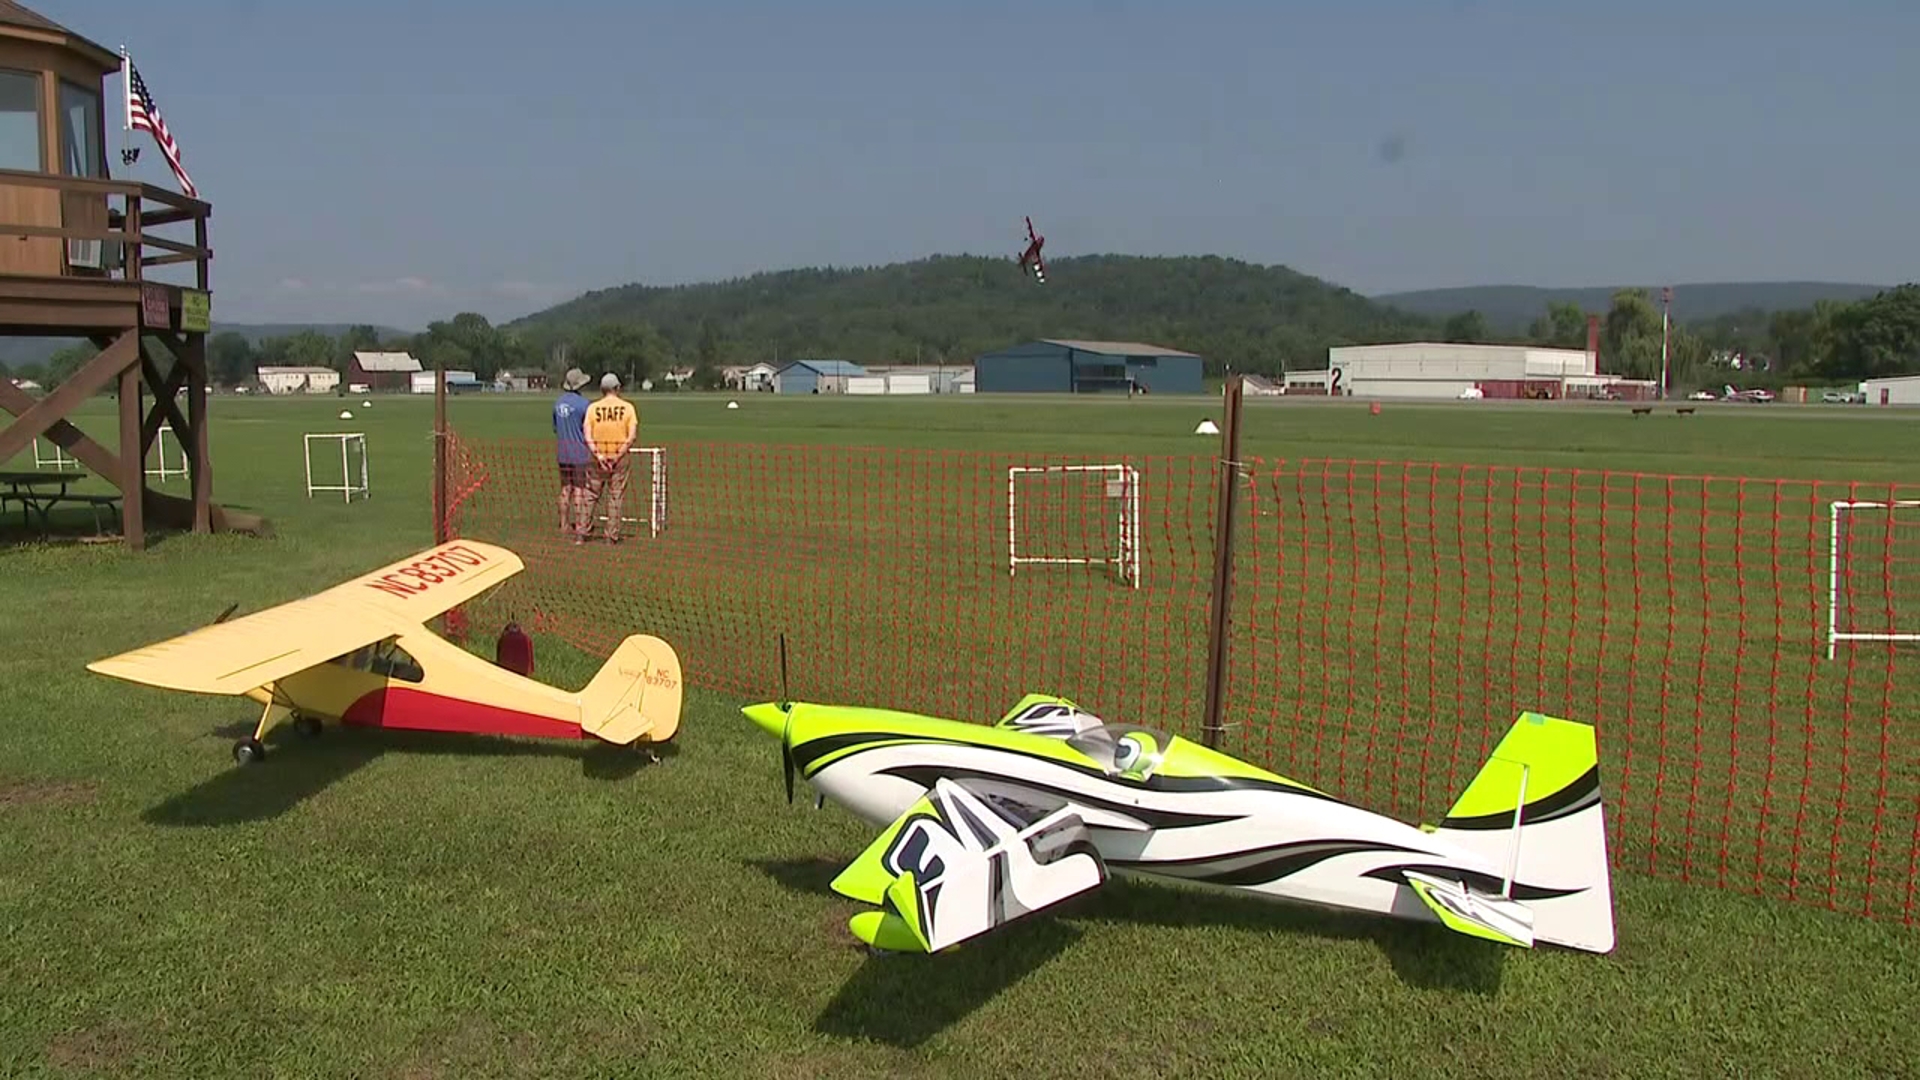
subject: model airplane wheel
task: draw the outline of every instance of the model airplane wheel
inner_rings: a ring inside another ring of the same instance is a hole
[[[257,739],[249,738],[237,742],[232,751],[235,762],[243,766],[257,763],[265,759],[266,753],[264,746]]]
[[[293,726],[297,734],[304,738],[312,739],[317,738],[322,734],[322,722],[317,718],[303,715],[295,718]]]

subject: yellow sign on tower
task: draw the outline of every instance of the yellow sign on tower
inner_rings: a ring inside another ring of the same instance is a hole
[[[210,293],[198,290],[183,289],[181,293],[181,330],[185,332],[197,332],[204,333],[210,331]]]

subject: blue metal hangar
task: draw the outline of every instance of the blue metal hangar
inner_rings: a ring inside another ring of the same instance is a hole
[[[1094,392],[1204,394],[1203,359],[1197,354],[1148,343],[1060,339],[1041,339],[975,357],[975,392],[980,393],[1087,393]]]

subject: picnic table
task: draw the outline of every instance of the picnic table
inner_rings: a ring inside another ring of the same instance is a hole
[[[37,513],[43,530],[50,529],[50,510],[61,503],[75,503],[89,506],[95,511],[98,528],[98,512],[102,507],[117,511],[118,495],[101,495],[70,492],[68,487],[85,479],[88,474],[80,471],[35,470],[31,471],[5,471],[0,473],[0,510],[10,503],[20,504],[23,526],[31,527],[30,513]]]

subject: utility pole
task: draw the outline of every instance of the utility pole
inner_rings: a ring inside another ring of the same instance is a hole
[[[1239,458],[1240,426],[1244,377],[1228,374],[1223,391],[1221,446],[1216,459],[1220,488],[1216,504],[1213,575],[1210,595],[1205,710],[1202,729],[1204,746],[1217,750],[1224,732],[1223,716],[1225,699],[1234,541],[1235,512],[1242,467]]]
[[[1670,285],[1662,288],[1662,330],[1661,371],[1659,397],[1664,400],[1669,394],[1668,376],[1669,368],[1669,340],[1670,312],[1672,297],[1672,289]]]

